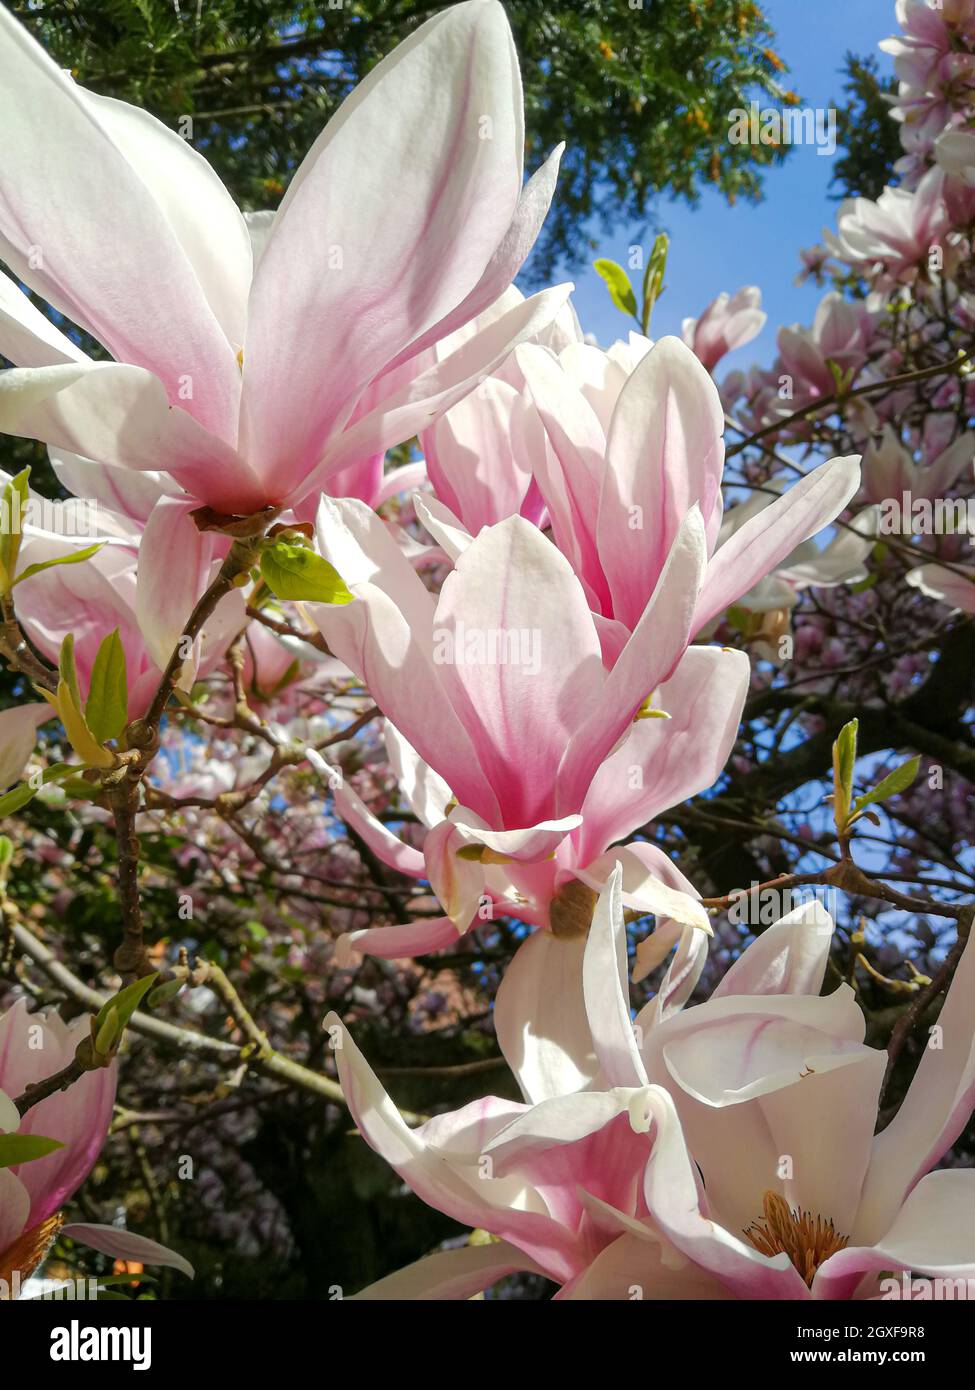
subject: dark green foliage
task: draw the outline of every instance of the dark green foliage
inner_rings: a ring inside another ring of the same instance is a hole
[[[568,143],[557,203],[545,230],[536,269],[543,276],[557,264],[576,265],[589,254],[586,221],[641,220],[652,210],[652,194],[666,190],[694,202],[703,185],[714,184],[728,197],[758,198],[762,168],[783,155],[769,146],[730,145],[727,136],[730,110],[763,93],[776,102],[790,98],[776,77],[785,67],[771,47],[773,36],[760,6],[743,0],[637,0],[572,0],[568,3],[513,0],[507,7],[522,62],[526,94],[528,168],[535,168],[561,139]],[[38,6],[17,0],[11,5],[53,56],[86,86],[145,106],[173,127],[191,116],[192,135],[245,208],[275,207],[291,174],[342,97],[397,41],[443,5],[389,0],[319,0],[307,5],[265,0],[84,0]]]

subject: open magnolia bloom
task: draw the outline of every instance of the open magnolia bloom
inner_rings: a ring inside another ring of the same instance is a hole
[[[673,675],[659,687],[654,703],[670,717],[638,719],[597,772],[583,802],[580,825],[565,836],[552,855],[533,863],[480,861],[457,858],[452,836],[451,789],[418,755],[391,723],[385,727],[388,756],[410,808],[428,832],[419,849],[404,843],[370,813],[351,789],[330,778],[337,811],[381,860],[401,873],[430,881],[448,913],[445,917],[353,931],[339,942],[339,960],[350,961],[353,952],[393,958],[426,953],[456,943],[458,933],[502,913],[541,929],[534,944],[524,943],[509,966],[507,979],[534,1018],[551,994],[547,956],[564,959],[549,937],[584,939],[598,891],[616,863],[622,866],[624,907],[657,916],[657,930],[639,947],[640,974],[657,966],[679,939],[691,965],[679,973],[681,991],[689,995],[704,965],[711,926],[692,886],[662,849],[644,840],[622,841],[665,811],[715,784],[734,745],[749,678],[749,662],[742,652],[694,646],[685,653]]]
[[[632,334],[630,346],[618,344],[607,353],[586,343],[570,342],[558,353],[536,343],[524,344],[513,355],[532,409],[520,409],[502,387],[483,388],[465,401],[462,412],[467,435],[478,434],[470,417],[482,414],[481,436],[493,437],[503,426],[509,430],[507,453],[523,472],[531,471],[555,540],[581,582],[608,651],[619,647],[642,615],[686,516],[696,506],[704,522],[707,562],[692,626],[696,633],[783,562],[802,543],[836,518],[860,485],[857,457],[834,458],[813,470],[718,548],[722,503],[724,413],[715,384],[693,351],[678,339],[667,336],[656,343]],[[479,515],[475,505],[456,518],[440,501],[417,507],[422,519],[449,555],[462,548]],[[463,451],[450,452],[441,430],[433,480],[464,474]]]
[[[461,555],[436,599],[425,587],[381,520],[359,501],[322,498],[315,530],[319,548],[344,578],[355,599],[343,607],[316,606],[313,613],[332,651],[365,681],[375,702],[421,758],[446,784],[456,802],[441,833],[455,838],[450,849],[479,845],[484,853],[529,864],[547,858],[582,821],[581,810],[597,772],[653,692],[672,675],[688,644],[705,552],[699,512],[692,507],[676,538],[659,581],[631,635],[612,660],[607,660],[583,588],[562,554],[533,524],[518,515],[483,530]]]
[[[222,513],[242,514],[299,503],[338,472],[409,438],[558,313],[568,287],[520,303],[441,362],[428,358],[431,348],[498,298],[517,273],[535,238],[553,192],[559,150],[523,188],[523,93],[510,28],[498,0],[469,0],[432,17],[371,71],[327,125],[294,175],[278,212],[245,220],[211,167],[186,141],[139,108],[83,90],[55,65],[5,9],[0,8],[0,186],[0,258],[17,278],[99,342],[115,361],[93,361],[42,315],[9,277],[0,277],[0,351],[18,366],[0,376],[0,430],[37,439],[96,463],[168,475],[193,499]]]
[[[899,1113],[882,1134],[873,1135],[887,1054],[863,1044],[864,1018],[848,985],[820,997],[832,930],[831,917],[815,901],[793,911],[755,941],[726,975],[709,1002],[663,1016],[654,1000],[632,1024],[627,994],[619,869],[601,896],[584,949],[582,994],[552,989],[561,1026],[542,1030],[523,1012],[514,1026],[499,992],[499,1040],[527,1098],[522,1105],[490,1098],[408,1130],[340,1023],[331,1018],[340,1078],[361,1133],[422,1198],[459,1220],[500,1237],[489,1258],[481,1246],[431,1257],[365,1291],[363,1298],[461,1298],[517,1268],[543,1273],[563,1284],[558,1297],[592,1299],[847,1298],[875,1296],[882,1272],[907,1270],[950,1279],[975,1275],[975,1175],[968,1170],[929,1171],[967,1123],[975,1092],[975,949],[967,947],[942,1013],[938,1046],[930,1045]]]
[[[69,1065],[80,1042],[89,1035],[89,1018],[83,1015],[67,1025],[55,1011],[29,1013],[22,1001],[0,1015],[0,1134],[40,1135],[60,1142],[61,1148],[28,1162],[0,1168],[0,1297],[13,1297],[43,1260],[57,1236],[61,1233],[115,1258],[174,1267],[192,1277],[192,1266],[177,1252],[121,1228],[87,1223],[64,1224],[60,1209],[88,1176],[108,1136],[116,1090],[117,1063],[86,1072],[66,1090],[46,1097],[20,1116],[11,1098]]]

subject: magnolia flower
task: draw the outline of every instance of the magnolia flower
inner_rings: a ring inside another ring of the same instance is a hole
[[[838,516],[860,483],[857,457],[836,458],[819,466],[716,550],[721,520],[724,412],[713,380],[691,351],[676,338],[664,338],[645,351],[627,375],[612,363],[597,377],[591,353],[583,364],[532,346],[519,347],[516,355],[546,429],[550,448],[535,458],[535,475],[551,519],[553,536],[582,582],[593,612],[601,616],[604,639],[610,650],[634,627],[658,581],[668,553],[690,508],[698,507],[703,517],[708,561],[691,628],[697,632],[781,563],[797,546]]]
[[[654,701],[657,716],[638,720],[595,774],[581,808],[581,824],[561,840],[552,855],[533,863],[457,860],[451,788],[416,752],[390,722],[386,726],[386,749],[404,796],[427,834],[420,850],[404,843],[368,811],[353,791],[331,777],[338,812],[383,862],[413,878],[426,878],[441,896],[448,916],[350,932],[337,944],[338,961],[351,964],[354,952],[393,958],[425,953],[456,943],[457,935],[485,918],[503,913],[561,939],[585,934],[597,893],[615,866],[621,865],[623,903],[627,908],[658,916],[656,931],[640,946],[640,975],[654,968],[676,944],[689,963],[679,982],[686,996],[693,987],[705,962],[710,925],[692,886],[660,848],[643,840],[618,844],[666,810],[713,786],[731,753],[748,687],[749,662],[742,652],[694,646],[685,653],[672,677],[660,685]],[[526,1003],[531,994],[540,1002],[550,993],[544,944],[524,945],[507,970]]]
[[[864,491],[869,501],[876,503],[895,501],[899,508],[904,494],[933,501],[944,497],[966,470],[971,471],[975,455],[975,432],[965,431],[950,443],[931,461],[919,466],[888,422],[880,435],[871,439],[864,452],[862,463]]]
[[[319,549],[341,573],[355,600],[340,609],[316,605],[315,617],[332,651],[367,682],[372,698],[422,758],[450,788],[457,802],[444,837],[527,863],[547,857],[581,821],[580,811],[594,776],[649,696],[672,674],[688,643],[705,554],[700,514],[692,507],[676,534],[658,581],[613,661],[605,663],[598,629],[582,586],[562,554],[528,521],[517,515],[482,531],[460,556],[437,599],[426,588],[378,516],[358,501],[322,498],[316,530]]]
[[[777,339],[780,357],[779,374],[785,373],[793,378],[793,398],[831,394],[836,390],[836,380],[829,364],[833,363],[844,373],[855,374],[865,361],[874,329],[873,317],[862,303],[852,303],[834,291],[825,295],[818,305],[811,330],[802,328],[798,324],[780,329]]]
[[[620,1240],[597,1259],[567,1295],[580,1298],[625,1298],[636,1284],[646,1297],[673,1297],[688,1284],[712,1298],[841,1299],[878,1296],[881,1272],[901,1271],[950,1278],[975,1276],[975,1173],[969,1170],[930,1171],[966,1125],[975,1099],[975,948],[968,945],[912,1085],[894,1120],[879,1135],[874,1132],[887,1055],[863,1043],[865,1021],[848,984],[819,998],[829,936],[826,913],[820,915],[818,940],[780,924],[758,939],[729,972],[709,1002],[686,1010],[642,1032],[642,1053],[634,1048],[625,1009],[617,1013],[616,1052],[627,1060],[615,1076],[619,1084],[648,1085],[647,1105],[655,1122],[643,1189],[652,1235],[620,1218]],[[787,951],[794,974],[783,990],[783,953]]]
[[[28,1279],[60,1232],[116,1258],[172,1266],[192,1276],[192,1267],[180,1255],[152,1241],[119,1228],[82,1223],[63,1225],[59,1210],[88,1176],[108,1135],[116,1089],[116,1063],[84,1073],[78,1081],[32,1106],[22,1118],[11,1101],[33,1083],[39,1082],[68,1065],[79,1043],[90,1033],[87,1015],[66,1024],[55,1011],[29,1013],[22,1000],[0,1016],[0,1133],[36,1134],[59,1141],[62,1147],[38,1159],[0,1169],[0,1287],[7,1291]]]
[[[245,220],[208,164],[185,141],[142,110],[86,91],[61,72],[7,11],[0,8],[1,128],[0,256],[19,279],[100,342],[115,361],[91,361],[6,278],[0,279],[0,351],[22,365],[0,376],[0,430],[39,439],[88,461],[169,476],[194,500],[227,514],[298,504],[336,474],[410,437],[552,318],[566,297],[566,286],[521,303],[449,357],[423,369],[424,353],[495,300],[509,284],[535,239],[554,187],[559,151],[522,187],[524,137],[520,76],[509,27],[498,0],[468,0],[429,19],[370,73],[326,127],[295,174],[277,214]]]
[[[844,200],[837,215],[837,233],[824,228],[824,240],[833,254],[846,263],[872,275],[881,275],[885,282],[913,281],[920,266],[926,265],[932,248],[940,244],[949,228],[943,193],[944,172],[935,167],[925,174],[914,192],[887,186],[876,201],[861,197]]]
[[[692,349],[705,368],[712,370],[727,353],[753,340],[761,331],[768,317],[761,309],[761,290],[754,285],[741,288],[731,297],[725,291],[710,303],[699,318],[684,318],[682,325],[682,337],[685,344]]]
[[[564,1284],[580,1275],[600,1250],[617,1237],[616,1212],[637,1220],[646,1215],[639,1181],[648,1156],[646,1109],[640,1089],[616,1082],[617,1065],[603,1050],[601,1034],[608,971],[616,974],[615,947],[608,926],[613,905],[619,911],[619,870],[614,876],[615,903],[604,892],[588,939],[579,936],[553,945],[546,1016],[537,1019],[520,1008],[517,983],[506,976],[497,999],[498,1040],[526,1098],[523,1104],[490,1096],[409,1130],[336,1014],[326,1019],[343,1090],[360,1133],[422,1199],[462,1223],[500,1236],[500,1244],[433,1256],[361,1293],[359,1298],[465,1298],[515,1269],[532,1270]],[[587,979],[585,1000],[580,985],[583,967]]]
[[[423,1199],[460,1221],[500,1237],[491,1259],[476,1247],[433,1256],[364,1292],[360,1297],[464,1298],[516,1268],[541,1272],[563,1284],[557,1298],[678,1298],[840,1299],[876,1295],[880,1271],[905,1270],[953,1278],[975,1274],[974,1174],[969,1170],[929,1171],[965,1126],[975,1093],[975,948],[967,947],[942,1012],[938,1045],[929,1046],[898,1115],[879,1136],[873,1133],[887,1053],[863,1045],[864,1018],[848,985],[820,997],[832,931],[830,916],[814,901],[793,911],[755,941],[729,971],[708,1003],[663,1014],[653,1000],[632,1024],[625,983],[625,941],[618,869],[603,893],[582,953],[582,992],[557,991],[553,973],[550,1008],[542,1019],[506,1006],[504,981],[497,1003],[499,1040],[526,1096],[524,1105],[488,1098],[409,1131],[335,1015],[329,1019],[340,1079],[361,1134]],[[578,940],[560,945],[567,956],[580,951]]]
[[[107,544],[82,563],[57,564],[22,581],[14,590],[16,615],[23,629],[38,651],[56,666],[64,637],[72,633],[77,671],[82,694],[87,692],[94,662],[102,640],[117,628],[126,660],[129,719],[142,715],[149,705],[195,601],[206,588],[226,539],[199,533],[188,517],[189,503],[166,497],[155,509],[136,552],[125,545]],[[207,675],[219,661],[228,643],[246,625],[242,592],[235,589],[220,602],[187,657],[180,680],[190,686],[196,674]],[[24,564],[40,564],[63,557],[78,542],[27,534],[19,555]]]

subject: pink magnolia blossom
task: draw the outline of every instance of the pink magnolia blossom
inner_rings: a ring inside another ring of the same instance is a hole
[[[912,283],[920,267],[927,264],[932,248],[941,244],[949,228],[943,193],[944,172],[932,167],[913,191],[887,186],[876,201],[864,198],[847,199],[841,204],[837,217],[837,231],[824,230],[824,240],[836,257],[886,285],[898,282]]]
[[[755,286],[746,286],[730,296],[724,291],[707,306],[699,318],[686,318],[682,324],[682,337],[685,344],[690,347],[706,369],[712,370],[727,353],[752,341],[761,331],[768,317],[761,307],[761,290]]]
[[[577,903],[584,912],[587,899],[580,886],[598,891],[616,865],[621,865],[623,902],[628,908],[657,915],[657,929],[640,948],[640,974],[653,969],[676,943],[689,963],[680,987],[689,994],[705,962],[710,926],[692,885],[658,847],[643,840],[620,843],[660,814],[711,786],[721,773],[734,743],[751,672],[744,653],[707,647],[691,647],[655,695],[654,708],[670,717],[639,719],[596,772],[582,805],[581,824],[562,839],[551,856],[534,862],[481,863],[451,859],[463,842],[453,830],[452,789],[418,755],[391,723],[385,727],[389,759],[412,811],[428,832],[419,850],[405,844],[368,812],[349,787],[334,786],[335,807],[382,861],[408,876],[428,879],[445,907],[445,918],[352,931],[337,944],[338,960],[350,963],[355,952],[391,957],[425,953],[456,942],[457,935],[490,915],[504,913],[542,930],[541,937],[570,930]],[[518,974],[525,999],[533,992],[539,1003],[548,992],[544,944],[521,947],[508,970],[509,979]]]
[[[527,863],[547,856],[576,825],[594,775],[651,693],[672,674],[688,643],[705,552],[700,514],[692,507],[676,535],[656,586],[611,663],[604,663],[599,631],[582,586],[564,557],[531,523],[517,515],[481,531],[459,557],[438,598],[429,593],[378,516],[358,501],[322,498],[316,531],[319,548],[340,572],[356,599],[344,607],[316,606],[315,617],[332,651],[367,682],[372,698],[420,756],[447,783],[458,803],[450,824],[461,840]]]
[[[176,1267],[192,1277],[192,1268],[182,1256],[148,1239],[115,1227],[85,1223],[63,1226],[51,1221],[89,1174],[108,1136],[116,1090],[117,1063],[87,1072],[66,1090],[49,1096],[20,1116],[12,1100],[27,1088],[66,1067],[90,1029],[87,1015],[66,1024],[55,1011],[29,1013],[21,1000],[0,1016],[0,1132],[41,1135],[59,1141],[62,1147],[41,1158],[0,1169],[0,1275],[9,1285],[15,1272],[25,1281],[32,1271],[19,1265],[32,1247],[35,1262],[62,1228],[64,1234],[118,1258]],[[35,1239],[23,1239],[49,1223],[39,1250]]]
[[[508,23],[497,0],[471,0],[433,16],[372,71],[326,127],[295,174],[278,213],[245,220],[208,164],[182,139],[142,110],[86,91],[61,72],[9,13],[0,8],[0,57],[3,61],[0,254],[15,276],[100,342],[115,360],[92,362],[37,311],[9,278],[0,278],[0,351],[22,365],[0,375],[0,430],[40,439],[82,460],[170,477],[196,502],[233,514],[298,504],[334,476],[408,438],[505,358],[513,346],[548,323],[566,298],[566,287],[521,303],[444,360],[426,366],[429,348],[478,314],[508,287],[535,239],[554,187],[559,151],[522,187],[524,137],[520,76]]]
[[[523,1009],[510,1010],[499,995],[499,1040],[527,1098],[522,1105],[490,1098],[408,1130],[337,1018],[330,1019],[340,1078],[361,1133],[423,1199],[464,1223],[490,1231],[503,1241],[491,1261],[475,1249],[427,1258],[360,1297],[464,1298],[515,1268],[541,1272],[563,1284],[560,1298],[627,1299],[637,1286],[644,1298],[843,1299],[875,1295],[879,1272],[909,1270],[942,1278],[975,1274],[974,1175],[968,1170],[930,1171],[966,1124],[975,1096],[975,948],[967,948],[943,1009],[943,1047],[928,1048],[896,1119],[878,1136],[873,1133],[887,1053],[863,1044],[864,1018],[848,985],[820,997],[833,923],[817,902],[798,908],[758,938],[726,975],[708,1003],[666,1013],[655,999],[631,1022],[625,979],[625,934],[617,869],[600,899],[587,940],[556,943],[567,958],[582,953],[581,971],[571,964],[566,981],[583,986],[564,989],[554,959],[549,1011],[539,1022]]]
[[[581,579],[594,612],[606,620],[602,629],[607,644],[618,643],[643,611],[683,520],[692,506],[701,510],[709,559],[691,627],[697,632],[785,559],[798,545],[838,516],[860,483],[857,457],[837,458],[820,465],[716,550],[721,521],[724,413],[716,386],[694,354],[676,338],[664,338],[642,354],[620,385],[599,389],[591,374],[582,386],[573,376],[573,368],[543,349],[524,345],[516,354],[547,432],[550,448],[537,460],[535,473],[551,518],[554,537]]]

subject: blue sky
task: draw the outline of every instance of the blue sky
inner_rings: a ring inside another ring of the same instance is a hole
[[[766,175],[764,201],[756,205],[740,203],[731,208],[719,194],[705,191],[695,210],[669,199],[658,204],[659,219],[671,240],[666,292],[655,311],[651,336],[680,332],[681,319],[698,313],[717,293],[749,284],[760,285],[769,320],[760,338],[724,359],[723,368],[770,362],[775,355],[775,333],[779,325],[810,321],[822,292],[813,284],[795,285],[799,248],[820,242],[823,225],[833,225],[837,204],[829,189],[834,160],[800,144],[783,164]],[[885,72],[892,70],[891,60],[875,48],[879,40],[897,31],[893,0],[764,0],[776,35],[775,49],[789,65],[788,82],[801,96],[803,106],[827,107],[842,97],[842,68],[845,52],[878,54]],[[614,309],[598,276],[588,267],[577,274],[574,300],[585,328],[605,346],[628,328],[625,318]],[[628,247],[638,240],[636,227],[622,224],[600,240],[598,254],[626,264]]]

